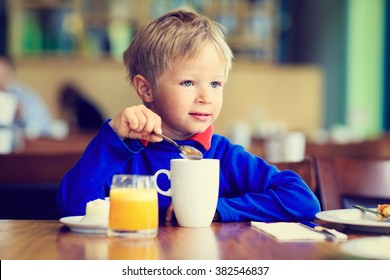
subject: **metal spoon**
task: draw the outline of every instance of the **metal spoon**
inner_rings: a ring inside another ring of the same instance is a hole
[[[390,217],[387,217],[387,218],[380,213],[375,210],[358,205],[353,205],[353,207],[359,209],[359,210],[369,212],[375,214],[380,217],[380,221],[383,222],[390,222]]]
[[[174,145],[179,149],[180,153],[180,155],[184,158],[194,160],[199,160],[203,158],[203,154],[197,149],[191,146],[185,145],[181,145],[177,144],[174,140],[162,134],[154,133],[156,135],[160,137],[170,143]]]

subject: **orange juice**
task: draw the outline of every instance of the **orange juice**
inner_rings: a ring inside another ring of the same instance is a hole
[[[113,230],[126,231],[137,231],[142,230],[157,229],[158,225],[158,210],[157,193],[155,189],[133,188],[112,188],[110,191],[110,201],[109,224],[109,228]]]

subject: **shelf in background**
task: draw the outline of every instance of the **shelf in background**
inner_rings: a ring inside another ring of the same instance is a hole
[[[279,0],[249,0],[241,1],[237,0],[193,1],[168,1],[146,0],[142,1],[130,0],[119,0],[115,1],[103,0],[38,0],[34,1],[18,0],[8,1],[9,25],[8,48],[11,56],[15,58],[55,56],[75,56],[90,59],[105,57],[120,59],[123,52],[130,42],[137,28],[147,23],[153,19],[173,9],[188,5],[195,10],[223,24],[227,29],[226,39],[231,46],[236,57],[244,56],[260,61],[275,61],[278,47],[278,18]]]

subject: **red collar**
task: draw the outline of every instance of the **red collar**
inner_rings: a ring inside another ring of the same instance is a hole
[[[208,127],[204,132],[196,134],[186,140],[193,140],[197,142],[203,146],[206,150],[209,150],[211,146],[211,140],[214,130],[213,125],[212,125]],[[146,147],[148,143],[148,141],[144,140],[140,140],[141,144]]]
[[[193,136],[189,138],[189,140],[193,140],[199,143],[207,150],[209,150],[211,146],[211,140],[213,133],[214,129],[212,125],[208,127],[204,132],[196,134]]]

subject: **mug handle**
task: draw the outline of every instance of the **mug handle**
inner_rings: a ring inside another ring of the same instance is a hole
[[[169,180],[170,180],[170,174],[171,174],[169,170],[165,169],[160,169],[154,174],[153,179],[155,187],[158,193],[159,193],[165,196],[172,196],[171,193],[171,188],[167,189],[169,190],[164,191],[160,189],[157,183],[157,179],[160,174],[166,174]]]

